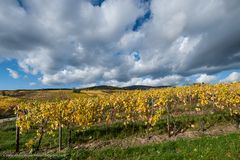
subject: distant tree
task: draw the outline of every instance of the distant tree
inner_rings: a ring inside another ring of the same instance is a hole
[[[73,88],[73,93],[80,93],[80,89]]]
[[[6,96],[6,92],[4,91],[2,91],[2,96]]]

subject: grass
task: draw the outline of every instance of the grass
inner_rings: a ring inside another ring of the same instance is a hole
[[[75,151],[69,152],[68,158],[77,159],[101,160],[104,159],[109,160],[115,159],[135,160],[139,159],[143,160],[154,159],[161,159],[165,160],[178,159],[180,160],[185,159],[194,159],[192,160],[199,159],[197,160],[204,159],[220,160],[231,159],[240,159],[240,134],[230,134],[222,136],[214,137],[203,137],[196,139],[192,140],[188,139],[180,139],[176,141],[172,141],[166,142],[160,144],[141,146],[130,148],[125,149],[117,148],[113,148],[101,150],[89,151],[85,150]]]
[[[28,157],[28,159],[71,159],[120,159],[239,159],[240,151],[240,138],[239,134],[232,134],[216,137],[202,137],[198,139],[179,139],[175,141],[169,141],[154,145],[146,145],[124,149],[115,147],[116,148],[111,148],[103,147],[102,149],[90,150],[70,150],[65,152],[67,149],[60,153],[56,153],[58,144],[57,132],[55,138],[47,135],[44,136],[41,147],[41,151]],[[72,139],[75,145],[83,143],[87,143],[90,141],[109,140],[117,138],[118,139],[124,138],[132,136],[147,135],[152,132],[159,134],[166,133],[166,124],[165,120],[161,120],[157,124],[149,133],[149,131],[147,126],[140,122],[129,124],[126,126],[121,123],[115,123],[109,126],[105,125],[98,126],[94,126],[83,132],[80,132],[75,129]],[[195,127],[203,118],[206,122],[206,127],[210,127],[214,125],[231,123],[231,118],[229,114],[219,113],[200,115],[182,115],[175,118],[176,124],[180,127],[187,127],[191,124],[195,124]],[[0,160],[1,158],[1,154],[13,153],[15,146],[15,122],[7,122],[0,124]],[[13,158],[24,159],[23,155],[28,153],[24,144],[36,134],[32,131],[30,131],[26,134],[21,135],[20,140],[20,144],[21,152],[20,156]],[[63,138],[64,147],[66,147],[67,137],[67,133],[66,129],[63,129]],[[51,150],[52,151],[45,154],[47,150]],[[191,128],[187,129],[191,131]]]
[[[15,148],[15,122],[11,121],[13,122],[5,122],[1,124],[0,125],[0,154],[3,153],[9,153],[14,152]],[[56,148],[58,142],[56,137],[53,141],[53,139],[51,136],[47,135],[46,134],[43,138],[42,144],[41,147],[45,149],[54,148]],[[28,140],[32,138],[37,134],[31,130],[28,132],[20,135],[20,147],[21,151],[26,151],[26,145],[25,145]],[[66,133],[64,132],[63,136],[65,136]]]
[[[134,136],[142,136],[147,135],[152,132],[157,134],[161,134],[166,133],[166,120],[161,120],[149,131],[147,126],[142,122],[135,123],[131,123],[127,125],[123,125],[123,123],[117,122],[119,123],[114,123],[110,126],[108,125],[94,126],[85,131],[78,131],[75,128],[72,134],[72,140],[75,144],[84,143],[88,143],[89,141],[100,140],[122,139],[127,137]],[[190,130],[189,124],[194,124],[198,128],[199,121],[203,118],[206,122],[206,128],[209,128],[214,125],[222,123],[229,123],[231,119],[228,114],[218,113],[213,114],[203,115],[195,115],[184,115],[176,118],[176,124],[181,128]],[[14,151],[15,143],[15,122],[6,122],[1,124],[0,125],[0,152],[5,151]],[[42,143],[41,148],[56,148],[58,145],[57,130],[56,132],[56,137],[52,137],[46,134],[44,135]],[[29,139],[34,137],[35,133],[30,130],[29,132],[20,136],[20,148],[25,148],[25,144]],[[67,139],[67,131],[64,127],[63,132],[63,147],[66,147]]]
[[[203,160],[207,159],[216,160],[228,160],[240,159],[240,134],[229,134],[227,135],[218,136],[214,137],[209,137],[205,136],[200,138],[194,139],[180,139],[173,141],[164,142],[160,144],[148,145],[133,147],[125,149],[117,148],[99,149],[91,151],[89,150],[70,150],[66,152],[61,154],[39,155],[28,155],[30,156],[21,155],[12,157],[12,159],[24,159],[28,157],[27,159],[63,159],[61,160],[70,159],[77,159],[100,160],[119,160],[123,159],[128,160],[135,160],[139,159],[144,160],[158,159],[169,160],[176,159],[174,160],[190,159],[194,159]]]
[[[108,126],[109,125],[94,126],[83,132],[76,132],[76,136],[72,138],[75,140],[73,141],[78,141],[82,143],[86,143],[90,140],[100,140],[98,139],[106,140],[118,138],[119,139],[125,138],[131,136],[144,135],[149,134],[148,126],[147,126],[142,122],[130,123],[127,125],[123,125],[123,123],[118,122],[120,123],[113,123],[112,125]],[[230,123],[232,120],[229,114],[225,113],[221,112],[223,113],[208,114],[202,115],[182,115],[178,117],[175,118],[176,123],[177,127],[178,128],[191,130],[190,125],[193,124],[197,127],[195,128],[200,128],[199,123],[202,119],[206,122],[205,125],[206,129],[210,128],[215,125],[219,124]],[[150,132],[155,132],[153,133],[161,134],[166,133],[166,120],[164,119],[157,122],[157,123],[151,130]],[[91,137],[91,139],[88,138]]]
[[[14,151],[15,147],[15,122],[5,122],[1,124],[0,125],[0,153],[4,151],[5,152],[7,152]],[[20,148],[24,148],[25,147],[25,143],[27,142],[29,138],[33,137],[33,133],[30,132],[26,135],[22,135],[20,141]]]

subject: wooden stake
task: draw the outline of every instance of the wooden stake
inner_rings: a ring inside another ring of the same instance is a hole
[[[168,106],[166,107],[167,113],[167,125],[168,137],[171,137],[171,133],[170,122],[170,110]]]
[[[71,140],[72,142],[71,136],[72,130],[73,129],[69,128],[68,135],[68,146],[70,149],[71,145]]]
[[[20,132],[20,129],[17,125],[16,123],[16,153],[19,153],[19,141],[20,137],[19,139]],[[16,120],[18,118],[18,114],[16,114]]]
[[[59,125],[59,151],[61,151],[62,147],[62,128],[60,123]]]

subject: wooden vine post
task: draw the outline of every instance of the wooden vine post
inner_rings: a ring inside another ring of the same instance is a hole
[[[20,133],[20,129],[18,125],[17,124],[16,122],[16,151],[15,149],[16,153],[19,153],[19,147]],[[18,118],[18,111],[16,114],[16,121]]]
[[[72,141],[71,137],[72,131],[72,129],[69,125],[68,130],[68,147],[71,148],[71,141]]]
[[[170,120],[170,109],[168,105],[166,106],[167,116],[167,127],[168,137],[171,137],[171,133]]]
[[[61,124],[62,120],[61,111],[60,110],[60,115],[59,119],[60,117],[59,122],[59,134],[58,132],[59,136],[59,151],[61,151],[62,147],[62,122]]]

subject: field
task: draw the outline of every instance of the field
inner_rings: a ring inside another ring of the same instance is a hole
[[[0,122],[0,154],[3,158],[22,159],[24,158],[33,159],[43,158],[48,159],[91,159],[240,159],[240,134],[239,130],[240,122],[240,83],[231,83],[229,84],[219,84],[213,85],[203,84],[199,84],[188,86],[168,88],[143,90],[82,90],[78,93],[75,93],[71,90],[50,90],[28,91],[5,91],[1,97],[0,108],[0,114],[1,118],[15,117],[17,114],[17,121],[13,120],[6,122]],[[16,138],[16,132],[20,134]],[[19,145],[15,144],[19,141]]]

